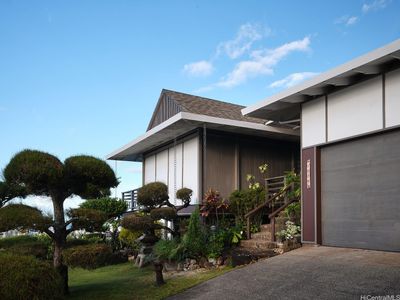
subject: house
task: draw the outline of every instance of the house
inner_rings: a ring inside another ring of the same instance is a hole
[[[108,159],[115,160],[143,162],[143,185],[158,180],[168,185],[170,202],[180,205],[179,200],[175,199],[176,190],[186,186],[194,191],[191,206],[179,212],[181,214],[190,214],[193,210],[194,205],[201,203],[204,193],[210,188],[218,190],[223,198],[228,198],[231,192],[247,186],[246,175],[251,174],[259,176],[258,166],[266,162],[270,166],[268,176],[276,176],[283,175],[286,170],[299,169],[300,165],[299,138],[299,130],[294,130],[291,124],[276,126],[265,125],[265,120],[244,116],[240,113],[244,106],[195,96],[168,90],[162,90],[158,103],[152,116],[146,133],[109,155]],[[123,193],[124,199],[132,199],[133,207],[136,190]],[[260,177],[256,178],[261,181]]]
[[[244,116],[261,118],[274,122],[301,121],[302,209],[302,242],[334,246],[396,251],[400,251],[400,183],[399,179],[400,167],[400,39],[392,43],[326,72],[304,83],[289,89],[242,110]]]

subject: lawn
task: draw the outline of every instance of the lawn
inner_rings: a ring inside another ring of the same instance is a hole
[[[202,270],[187,273],[183,272],[173,275],[164,275],[166,284],[160,287],[154,286],[155,278],[155,272],[150,268],[139,269],[132,263],[125,263],[123,264],[109,266],[90,271],[81,269],[71,269],[69,273],[70,293],[69,299],[84,299],[88,300],[93,299],[99,300],[106,299],[162,299],[187,289],[202,282],[222,274],[232,269],[228,267],[222,269]]]

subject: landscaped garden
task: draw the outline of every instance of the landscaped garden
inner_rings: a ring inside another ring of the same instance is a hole
[[[186,219],[179,216],[179,211],[189,207],[193,191],[185,187],[176,192],[177,205],[169,202],[168,187],[162,182],[152,182],[139,189],[137,201],[140,209],[126,214],[126,202],[109,197],[110,188],[118,184],[115,174],[105,162],[91,156],[75,156],[67,159],[64,163],[48,153],[26,150],[15,155],[4,171],[5,182],[0,182],[0,232],[12,229],[31,234],[0,239],[0,299],[61,299],[67,297],[73,299],[161,299],[228,271],[234,266],[252,261],[254,257],[250,255],[250,260],[239,262],[234,258],[243,255],[243,250],[236,256],[242,240],[250,237],[247,232],[264,235],[260,232],[265,216],[264,206],[266,192],[263,185],[255,181],[252,175],[248,176],[248,188],[232,192],[230,199],[223,199],[217,190],[210,189],[205,193],[203,203]],[[277,228],[276,237],[289,249],[299,232],[299,218],[300,212],[298,202],[293,202],[277,215]],[[46,195],[53,201],[54,217],[45,214],[36,208],[21,204],[7,203],[16,196],[23,197],[27,195]],[[86,200],[77,208],[64,211],[63,201],[71,195],[79,195]],[[286,182],[298,187],[299,177],[292,172],[288,172]],[[299,189],[295,188],[286,194],[294,199],[299,196]],[[251,223],[246,223],[246,216],[256,209],[257,213],[253,215]],[[267,172],[267,164],[259,167],[261,173]]]

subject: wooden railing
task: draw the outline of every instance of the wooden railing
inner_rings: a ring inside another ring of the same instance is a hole
[[[138,209],[137,198],[138,189],[133,189],[135,190],[125,191],[127,192],[122,192],[122,200],[127,202],[128,206],[127,212],[128,211],[133,211]]]
[[[287,202],[279,208],[270,214],[268,216],[270,220],[271,228],[271,233],[272,241],[275,241],[275,219],[277,215],[292,203],[297,201],[300,199],[296,198],[293,198],[295,199],[292,199]]]
[[[282,190],[286,185],[286,177],[284,176],[276,176],[278,177],[273,177],[265,179],[265,183],[266,199],[267,199],[271,198],[274,194]]]
[[[272,209],[272,213],[269,215],[272,215],[283,206],[287,207],[287,192],[293,189],[294,185],[290,184],[281,189],[280,191],[275,193],[263,203],[258,206],[246,214],[245,216],[247,223],[247,238],[250,239],[251,237],[251,229],[250,231],[251,223],[251,218],[262,209],[266,207],[270,207]],[[277,202],[281,203],[280,204],[277,210],[273,210],[277,206]],[[275,239],[274,235],[272,239]],[[274,217],[275,219],[275,214]]]

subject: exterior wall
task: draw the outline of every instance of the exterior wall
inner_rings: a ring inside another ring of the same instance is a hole
[[[205,162],[206,168],[206,175],[204,179],[203,192],[210,188],[218,190],[224,198],[229,197],[230,193],[236,189],[246,188],[248,184],[246,178],[247,174],[255,175],[257,181],[263,183],[263,179],[258,168],[261,164],[268,163],[270,167],[268,177],[280,176],[294,168],[298,171],[300,151],[299,147],[299,143],[274,140],[269,139],[228,134],[219,132],[207,132],[206,151]]]
[[[144,183],[147,184],[147,183],[156,181],[155,171],[156,165],[156,157],[155,155],[151,155],[151,156],[146,157],[144,164],[143,162],[144,168]]]
[[[400,69],[387,73],[385,77],[385,111],[386,115],[385,122],[386,127],[396,126],[400,125]]]
[[[302,146],[305,147],[326,142],[326,101],[325,96],[314,101],[308,102],[303,105],[302,114],[302,133],[307,133],[302,135]]]
[[[355,85],[338,92],[328,95],[327,100],[327,123],[328,141],[333,141],[377,130],[382,129],[383,125],[383,104],[382,81],[382,76],[377,77]]]
[[[199,139],[198,136],[192,138],[168,147],[157,152],[145,156],[143,163],[145,172],[144,177],[144,184],[150,183],[155,181],[159,181],[167,184],[169,193],[170,201],[175,204],[182,204],[175,197],[176,191],[184,186],[193,190],[193,195],[191,204],[198,204],[199,178],[200,174],[199,161]]]
[[[199,157],[200,153],[199,152],[199,138],[194,138],[183,143],[183,151],[182,164],[183,162],[182,168],[183,172],[182,181],[182,187],[187,187],[193,190],[193,195],[197,196],[199,192],[199,182],[200,170],[199,161],[200,163]]]
[[[206,165],[206,175],[204,179],[204,184],[203,191],[204,193],[210,188],[220,191],[222,197],[227,197],[234,190],[238,188],[235,181],[235,162],[236,158],[235,153],[235,141],[227,137],[215,135],[208,133],[206,142],[207,148],[205,161]]]
[[[320,147],[329,144],[379,132],[400,126],[400,69],[379,75],[373,78],[319,98],[302,105],[302,190],[303,242],[321,243],[320,213],[321,209],[320,180]],[[307,160],[311,164],[309,177],[307,173]],[[310,188],[307,188],[307,180]]]

